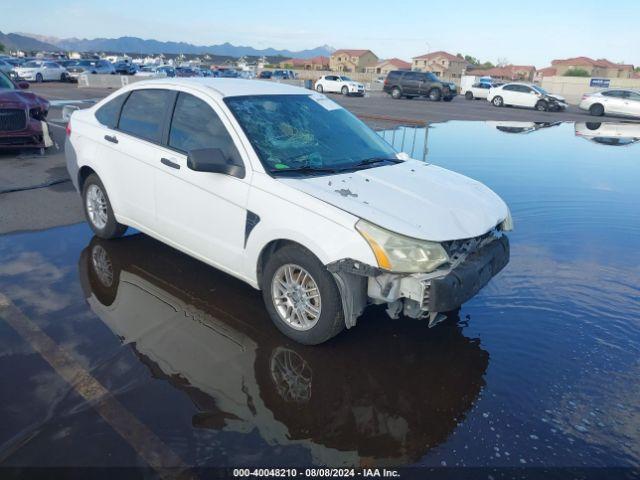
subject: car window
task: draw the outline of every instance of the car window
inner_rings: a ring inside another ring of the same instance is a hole
[[[97,120],[102,124],[110,128],[116,128],[118,123],[118,119],[122,105],[129,94],[123,94],[111,100],[97,110],[95,115]]]
[[[503,90],[510,91],[516,91],[515,85],[505,85],[504,87],[503,85]]]
[[[620,98],[624,97],[622,96],[623,92],[621,91],[610,90],[608,91],[603,91],[602,94],[604,96]]]
[[[46,62],[44,65],[45,67],[50,68],[58,68],[58,65],[56,63],[50,62]]]
[[[628,93],[628,97],[630,100],[639,101],[640,101],[640,93],[634,92],[626,92]]]
[[[118,129],[122,131],[146,140],[158,143],[161,141],[163,125],[168,105],[173,95],[169,91],[158,89],[150,89],[146,90],[136,90],[131,93],[123,106],[122,111],[118,125]]]
[[[407,72],[404,76],[404,80],[409,80],[413,81],[421,79],[421,74],[417,72]]]
[[[191,150],[209,148],[220,148],[225,154],[227,159],[231,159],[236,163],[241,163],[240,156],[226,128],[214,110],[204,101],[192,95],[180,92],[178,96],[172,119],[169,136],[169,146],[186,153]]]

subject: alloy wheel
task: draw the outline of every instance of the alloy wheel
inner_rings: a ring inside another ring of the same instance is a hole
[[[93,184],[88,187],[85,201],[87,213],[90,221],[96,228],[100,230],[104,229],[107,224],[108,218],[106,197],[99,186],[95,184]]]
[[[287,325],[296,330],[305,331],[315,327],[321,315],[321,297],[319,288],[314,278],[303,268],[295,264],[285,264],[278,268],[273,277],[271,285],[271,295],[274,306],[279,316]]]

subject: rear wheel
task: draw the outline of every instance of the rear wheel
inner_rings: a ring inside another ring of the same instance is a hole
[[[432,101],[440,101],[442,96],[441,90],[438,88],[434,88],[430,90],[428,94],[428,98]]]
[[[589,111],[590,115],[595,116],[600,116],[604,115],[604,109],[603,105],[599,104],[593,104],[589,109]]]
[[[320,93],[323,93],[323,86],[320,84],[319,83],[316,87],[316,91]]]
[[[95,174],[92,174],[87,177],[82,189],[82,195],[86,219],[92,229],[97,236],[104,239],[111,239],[120,237],[127,231],[127,226],[117,222],[114,215],[113,210],[105,189],[99,177]]]
[[[302,344],[313,345],[323,343],[344,330],[344,318],[341,297],[333,277],[316,257],[303,247],[296,245],[288,245],[278,250],[267,259],[261,287],[266,308],[277,328],[285,335]]]
[[[495,96],[492,100],[492,104],[497,107],[502,107],[504,104],[502,97],[498,96]]]
[[[467,91],[465,94],[465,99],[469,100],[473,100],[474,98],[473,93],[471,91]]]
[[[538,111],[548,111],[549,107],[547,102],[543,100],[541,100],[536,103],[535,108]]]
[[[392,98],[396,99],[400,99],[402,97],[402,93],[400,89],[398,87],[394,87],[391,91],[391,94]]]

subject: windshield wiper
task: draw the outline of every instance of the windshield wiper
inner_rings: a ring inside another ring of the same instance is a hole
[[[270,169],[271,174],[292,173],[327,173],[335,173],[339,170],[333,168],[317,167],[307,165],[300,167],[294,167],[282,169]]]
[[[403,162],[401,160],[396,158],[378,157],[372,157],[374,158],[365,159],[353,165],[348,168],[355,168],[365,166],[375,165],[377,164],[390,162],[395,164]]]

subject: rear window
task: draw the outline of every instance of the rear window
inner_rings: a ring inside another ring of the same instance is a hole
[[[118,119],[122,105],[127,98],[127,94],[122,94],[108,102],[97,110],[95,116],[100,123],[110,128],[116,128],[118,123]]]
[[[151,89],[147,90],[136,90],[131,93],[123,106],[118,127],[121,131],[152,142],[160,143],[162,137],[162,133],[165,115],[173,96],[169,91],[157,89]]]
[[[387,75],[387,79],[390,80],[394,80],[399,78],[401,74],[401,72],[397,71],[392,71]]]

